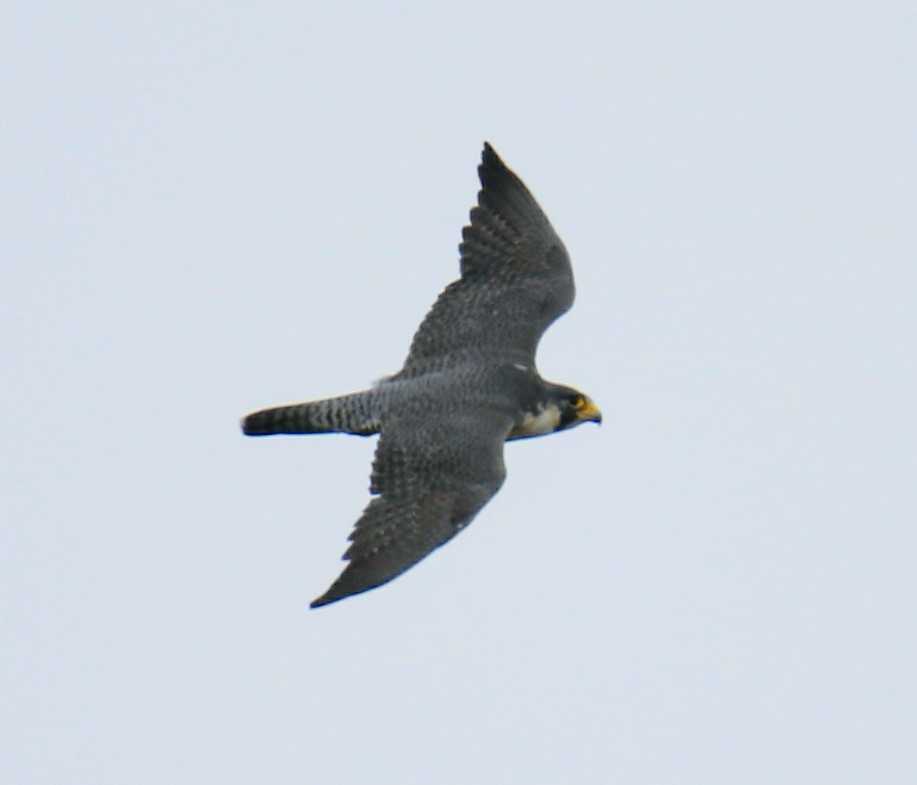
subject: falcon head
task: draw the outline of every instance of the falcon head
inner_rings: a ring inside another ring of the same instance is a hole
[[[558,406],[559,420],[555,430],[565,430],[585,422],[593,422],[600,425],[602,421],[602,414],[598,406],[586,395],[576,390],[569,388],[562,388],[561,394],[548,404]]]
[[[544,395],[534,405],[533,409],[525,411],[521,422],[509,435],[509,439],[527,438],[569,429],[585,422],[602,423],[602,414],[597,405],[586,395],[572,388],[559,385],[545,384]]]

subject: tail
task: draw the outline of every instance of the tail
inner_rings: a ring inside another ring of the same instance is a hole
[[[380,424],[374,390],[317,401],[271,408],[255,412],[243,418],[241,425],[244,435],[259,436],[275,434],[307,434],[337,432],[368,436],[379,432]]]

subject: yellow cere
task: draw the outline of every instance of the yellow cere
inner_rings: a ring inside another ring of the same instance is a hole
[[[577,413],[578,419],[585,420],[594,420],[601,417],[601,412],[597,405],[592,400],[585,396],[579,396],[574,403]]]

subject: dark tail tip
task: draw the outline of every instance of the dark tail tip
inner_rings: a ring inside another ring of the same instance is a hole
[[[276,432],[276,427],[275,417],[270,413],[266,411],[262,411],[245,416],[240,423],[242,431],[246,436],[254,436],[269,435]]]

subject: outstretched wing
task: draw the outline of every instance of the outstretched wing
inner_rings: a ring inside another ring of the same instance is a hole
[[[311,607],[318,607],[376,587],[393,579],[448,541],[466,526],[499,489],[504,479],[503,446],[512,422],[511,416],[484,409],[468,409],[426,417],[395,417],[386,423],[376,451],[371,482],[371,492],[380,495],[369,503],[350,536],[351,544],[343,558],[350,562],[327,592],[312,603]]]
[[[571,307],[576,292],[568,254],[540,207],[519,178],[507,168],[490,145],[486,142],[478,172],[482,187],[478,195],[478,205],[470,211],[470,224],[464,228],[461,246],[461,278],[445,288],[416,333],[402,373],[408,375],[437,367],[452,366],[466,359],[482,358],[533,365],[538,340],[550,324]]]

